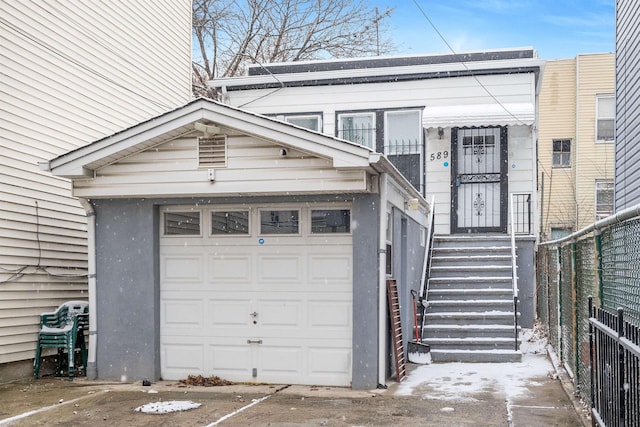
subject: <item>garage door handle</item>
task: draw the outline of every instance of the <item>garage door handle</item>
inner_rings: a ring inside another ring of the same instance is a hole
[[[263,341],[260,339],[258,340],[247,340],[247,344],[262,344]]]

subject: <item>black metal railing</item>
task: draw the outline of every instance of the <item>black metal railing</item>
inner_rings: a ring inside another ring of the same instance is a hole
[[[593,424],[603,426],[636,427],[640,426],[640,328],[624,320],[624,310],[620,307],[615,314],[594,306],[592,296],[588,300],[590,317],[589,325],[590,364],[591,368],[591,408]]]
[[[531,211],[532,198],[531,194],[525,193],[518,194],[518,193],[512,194],[513,198],[514,229],[515,234],[524,234],[528,235],[532,233],[532,209]]]

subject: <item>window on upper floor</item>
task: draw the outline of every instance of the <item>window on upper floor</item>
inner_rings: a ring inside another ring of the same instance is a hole
[[[613,214],[614,186],[614,180],[608,179],[606,180],[596,180],[595,185],[595,217],[596,221],[607,217]]]
[[[607,95],[597,95],[596,100],[596,138],[597,142],[614,142],[614,130],[615,108],[615,99],[613,95],[609,94]]]
[[[297,114],[280,114],[273,116],[269,116],[279,120],[287,122],[303,128],[304,128],[318,132],[322,132],[322,115],[319,113],[311,113]]]
[[[563,167],[571,167],[571,139],[554,139],[552,143],[552,166],[560,168]]]
[[[385,154],[393,155],[408,154],[419,154],[422,144],[421,131],[420,110],[403,110],[401,111],[389,111],[385,112],[385,131],[384,146]]]
[[[338,114],[338,137],[358,144],[366,146],[375,150],[376,148],[376,136],[375,113],[371,112],[360,112],[358,113],[344,113]]]

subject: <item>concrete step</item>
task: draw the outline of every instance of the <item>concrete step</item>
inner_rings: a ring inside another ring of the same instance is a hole
[[[463,256],[449,255],[435,255],[432,259],[432,267],[437,266],[458,266],[462,265],[475,266],[496,265],[503,266],[512,266],[512,258],[510,254],[506,255],[500,254],[496,255],[467,255]]]
[[[432,265],[430,272],[430,278],[440,278],[444,277],[453,278],[488,277],[486,276],[506,278],[512,276],[512,265],[469,265],[465,264],[463,265],[448,266]]]
[[[492,350],[488,351],[480,350],[471,351],[465,350],[445,350],[431,349],[431,353],[432,361],[436,363],[464,362],[467,363],[493,363],[520,362],[522,359],[522,354],[520,351],[510,350]]]
[[[479,337],[486,338],[488,337],[513,339],[515,329],[513,324],[509,325],[503,325],[493,324],[485,325],[463,324],[458,325],[448,324],[427,324],[423,329],[423,339],[440,338],[464,338]],[[521,329],[519,325],[518,330]]]
[[[467,337],[465,338],[432,338],[424,339],[423,341],[431,346],[432,349],[443,350],[465,350],[469,351],[480,350],[515,350],[515,339],[512,337],[507,338],[485,337]],[[520,344],[518,341],[518,349]]]
[[[429,280],[429,291],[437,289],[512,289],[513,288],[511,275],[507,276],[488,276],[482,277],[431,277]]]
[[[448,236],[439,235],[434,237],[434,247],[440,248],[447,247],[493,247],[497,248],[502,247],[509,247],[510,249],[511,243],[510,236],[504,235],[446,235]]]
[[[514,320],[513,311],[477,312],[437,312],[433,313],[427,312],[425,319],[425,325],[433,324],[460,325],[470,324],[475,325],[513,325]]]
[[[486,254],[498,254],[511,255],[511,249],[510,245],[500,246],[458,246],[452,245],[450,246],[434,246],[433,251],[434,255],[458,255],[461,253],[470,255],[479,254],[479,255]]]
[[[429,288],[428,297],[428,301],[455,300],[482,300],[505,299],[513,300],[513,291],[511,287],[507,288],[473,288],[469,289],[461,288],[452,288],[438,287],[434,289]]]
[[[431,314],[441,312],[455,312],[476,313],[483,314],[495,312],[508,312],[513,313],[513,299],[509,298],[510,299],[495,299],[473,300],[427,300],[427,313]]]

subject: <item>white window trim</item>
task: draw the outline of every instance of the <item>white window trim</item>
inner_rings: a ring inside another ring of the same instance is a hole
[[[610,212],[606,215],[598,212],[598,194],[600,185],[611,185],[611,191],[615,191],[613,186],[614,186],[614,179],[596,179],[594,187],[594,216],[596,221],[607,217],[613,214],[613,203],[611,207],[612,208]]]
[[[355,117],[360,116],[371,117],[372,121],[372,146],[364,144],[363,146],[370,148],[376,151],[377,138],[376,127],[376,113],[372,111],[367,111],[365,112],[348,112],[338,113],[338,130],[337,128],[338,137],[346,140],[348,140],[341,135],[342,129],[342,124],[344,117]]]
[[[177,239],[182,239],[180,238],[189,239],[202,238],[204,234],[202,229],[205,229],[207,221],[206,216],[203,211],[203,209],[193,209],[193,206],[186,205],[182,206],[173,206],[160,208],[160,238]],[[188,234],[183,235],[179,234],[165,234],[165,213],[179,213],[183,212],[198,212],[200,216],[200,223],[199,234],[188,235]]]
[[[284,121],[288,123],[295,125],[293,126],[298,126],[297,124],[291,123],[289,119],[294,118],[303,119],[312,118],[316,118],[318,122],[318,128],[316,129],[307,129],[318,132],[322,132],[323,129],[322,116],[321,114],[288,114],[282,116]]]
[[[207,219],[209,222],[207,229],[207,234],[209,238],[231,237],[238,238],[248,238],[252,237],[253,228],[252,219],[253,214],[252,209],[245,206],[244,207],[234,206],[228,207],[217,207],[213,209],[206,209]],[[216,212],[248,212],[248,222],[247,227],[249,232],[245,234],[216,234],[212,233],[212,228],[213,224],[211,224],[212,218],[212,214]]]
[[[404,109],[402,110],[393,110],[384,112],[384,133],[385,141],[383,142],[383,146],[385,154],[392,155],[400,155],[404,154],[408,155],[413,154],[420,154],[422,145],[422,111],[415,109]],[[398,153],[395,149],[393,153],[387,148],[391,147],[387,145],[387,139],[389,135],[388,126],[389,121],[388,118],[391,115],[412,113],[414,112],[418,114],[418,120],[416,124],[417,127],[418,141],[417,145],[414,150],[410,150],[406,153]]]
[[[614,94],[596,94],[595,113],[595,137],[596,143],[601,144],[610,144],[615,142],[615,98]],[[612,119],[614,122],[614,137],[611,139],[598,139],[598,121],[600,117],[599,114],[599,104],[600,100],[605,98],[609,99],[609,98],[613,99],[614,105],[614,115],[611,117],[605,117],[602,119]]]

